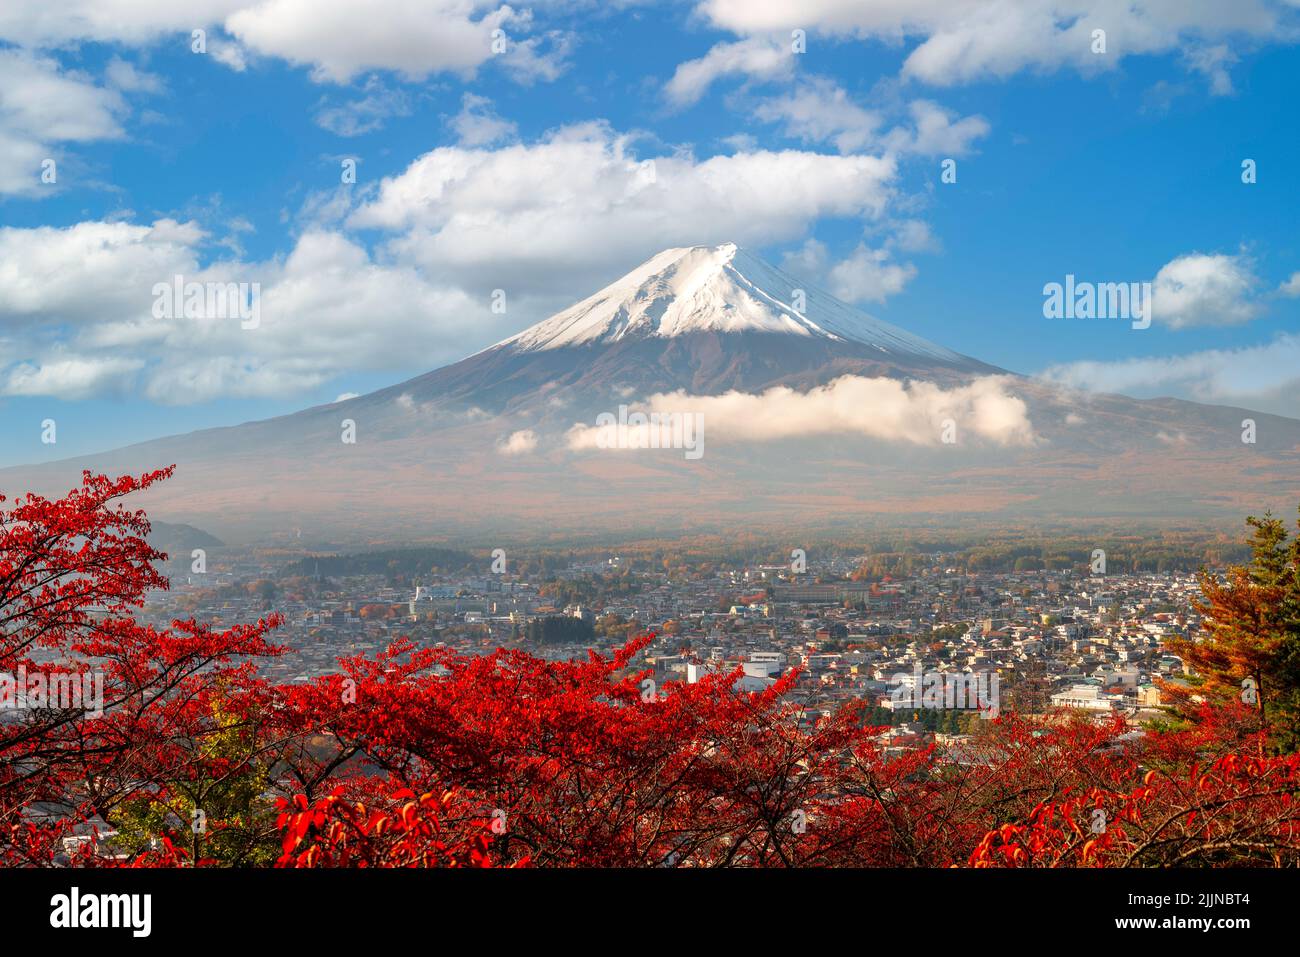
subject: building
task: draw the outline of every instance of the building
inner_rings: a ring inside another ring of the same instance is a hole
[[[1108,696],[1099,685],[1087,684],[1074,684],[1070,688],[1051,695],[1052,706],[1093,711],[1108,711],[1113,709],[1115,696]]]

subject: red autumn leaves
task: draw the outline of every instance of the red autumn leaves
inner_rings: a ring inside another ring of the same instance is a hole
[[[63,500],[27,499],[0,515],[0,670],[51,656],[92,662],[106,672],[105,717],[42,712],[0,726],[0,855],[9,864],[50,864],[75,825],[120,828],[115,863],[154,866],[277,864],[286,867],[1130,866],[1300,863],[1296,815],[1297,757],[1264,757],[1249,715],[1218,707],[1183,731],[1133,737],[1122,723],[1003,716],[956,747],[893,750],[850,704],[826,715],[804,712],[793,672],[760,694],[738,693],[731,674],[644,692],[635,659],[649,638],[636,639],[612,656],[555,664],[515,650],[475,658],[400,642],[380,656],[342,661],[338,673],[301,685],[273,686],[257,675],[256,660],[279,652],[267,639],[276,619],[219,631],[192,621],[151,629],[130,617],[149,588],[162,587],[143,514],[122,509],[117,499],[167,476],[162,471],[137,479],[92,477]]]

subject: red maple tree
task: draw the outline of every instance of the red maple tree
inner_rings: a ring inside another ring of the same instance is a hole
[[[125,802],[191,772],[199,751],[192,745],[212,731],[207,719],[216,695],[235,702],[259,685],[250,659],[278,652],[265,637],[279,621],[273,618],[222,630],[188,619],[161,630],[137,622],[133,616],[149,590],[168,587],[155,565],[164,556],[146,542],[151,527],[143,512],[124,509],[119,500],[171,475],[170,469],[114,480],[86,473],[81,486],[59,500],[30,495],[10,504],[0,495],[0,672],[9,678],[5,718],[0,733],[0,864],[47,864],[66,849],[64,840],[77,829],[90,838],[83,850],[93,850],[95,831]],[[93,700],[30,694],[30,688],[72,688],[74,677]]]
[[[0,727],[0,853],[9,864],[48,864],[61,854],[71,831],[114,821],[121,829],[114,862],[137,867],[275,863],[283,867],[490,866],[1113,866],[1300,863],[1300,835],[1294,809],[1299,757],[1262,757],[1249,711],[1216,706],[1182,730],[1134,735],[1121,719],[1100,723],[1064,714],[990,719],[959,746],[896,747],[851,704],[823,714],[799,705],[794,671],[760,693],[738,691],[739,672],[655,688],[635,662],[653,635],[634,639],[608,657],[590,653],[586,661],[548,662],[514,649],[475,657],[398,641],[382,654],[340,660],[338,671],[304,684],[274,685],[257,675],[256,660],[281,651],[267,640],[277,618],[220,631],[190,620],[155,629],[132,618],[148,589],[165,587],[145,516],[121,507],[119,498],[167,477],[169,469],[135,479],[86,476],[82,486],[57,502],[30,496],[0,513],[0,671],[103,673],[103,715],[72,708],[28,708]],[[72,863],[106,862],[93,840],[72,852]]]

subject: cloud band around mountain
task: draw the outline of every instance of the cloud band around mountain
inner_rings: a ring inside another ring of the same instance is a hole
[[[971,438],[997,446],[1027,446],[1037,442],[1025,401],[1009,392],[1007,376],[986,376],[947,390],[934,383],[847,375],[802,393],[786,386],[774,387],[759,393],[729,392],[715,396],[699,396],[680,391],[650,396],[637,410],[647,413],[700,415],[710,441],[765,442],[814,436],[849,435],[920,446],[962,445]],[[576,452],[617,446],[608,437],[609,426],[576,423],[565,434],[566,447]],[[627,442],[628,447],[649,448],[652,442]]]

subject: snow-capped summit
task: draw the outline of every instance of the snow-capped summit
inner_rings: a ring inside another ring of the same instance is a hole
[[[1284,477],[1300,468],[1300,422],[1241,409],[1107,395],[1080,396],[944,349],[805,286],[732,244],[666,250],[597,294],[498,345],[414,378],[353,398],[270,419],[140,443],[116,451],[0,472],[0,486],[56,494],[74,485],[83,468],[121,476],[176,462],[178,477],[151,498],[153,510],[171,521],[250,541],[295,526],[326,540],[444,540],[457,529],[492,542],[523,529],[551,536],[557,529],[591,535],[738,529],[849,528],[890,514],[927,516],[943,522],[1002,513],[1036,521],[1086,516],[1188,517],[1219,513],[1225,501],[1280,506]],[[591,449],[577,441],[604,415],[657,409],[708,415],[705,462],[660,450]],[[1008,416],[1027,419],[1040,442],[1031,446],[988,445],[979,429],[996,431]],[[1247,415],[1260,422],[1259,441],[1248,457],[1240,454],[1240,422]],[[360,444],[339,443],[340,422],[351,422],[364,438]],[[948,418],[958,425],[954,444],[936,444]]]
[[[631,339],[671,338],[694,333],[774,333],[852,342],[872,347],[889,356],[916,356],[948,362],[961,361],[964,357],[880,320],[790,276],[731,242],[715,246],[697,246],[666,249],[600,291],[497,345],[518,351],[531,352],[583,345],[608,344]]]

